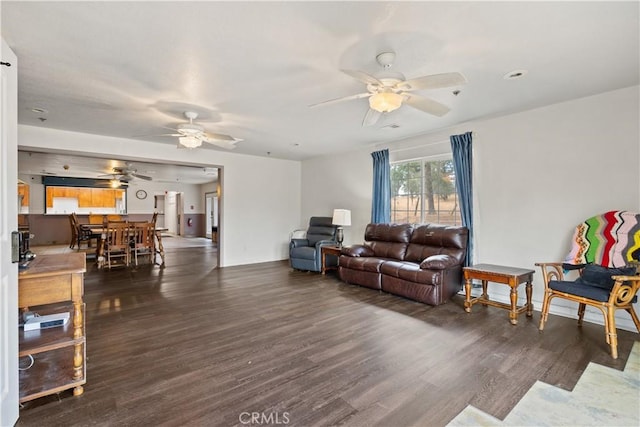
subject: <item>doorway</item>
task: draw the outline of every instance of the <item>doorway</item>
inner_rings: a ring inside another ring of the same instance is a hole
[[[218,201],[217,192],[209,192],[205,194],[205,225],[206,237],[211,239],[213,243],[218,243]]]

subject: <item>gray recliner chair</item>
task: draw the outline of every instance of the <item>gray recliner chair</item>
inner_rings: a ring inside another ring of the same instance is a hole
[[[336,236],[337,226],[332,224],[332,217],[311,217],[309,223],[309,227],[306,233],[306,238],[302,239],[298,238],[292,238],[290,242],[290,262],[293,269],[317,272],[321,271],[321,247],[327,245],[337,245]],[[335,266],[337,263],[336,257],[327,256],[327,265]]]

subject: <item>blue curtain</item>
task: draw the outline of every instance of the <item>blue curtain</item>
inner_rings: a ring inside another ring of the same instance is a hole
[[[391,202],[390,195],[391,191],[389,153],[388,149],[385,149],[371,153],[373,160],[373,191],[372,204],[371,223],[389,223],[391,218]]]
[[[451,148],[452,148],[456,185],[459,199],[462,222],[469,230],[469,239],[465,263],[466,266],[472,265],[473,245],[473,202],[472,179],[472,133],[468,132],[463,134],[450,136]]]

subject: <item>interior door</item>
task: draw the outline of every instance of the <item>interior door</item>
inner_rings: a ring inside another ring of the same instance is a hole
[[[212,228],[214,225],[214,211],[213,207],[214,195],[216,193],[205,193],[205,221],[206,219],[205,228],[205,236],[208,238],[212,238]]]
[[[0,426],[13,426],[18,418],[18,298],[18,266],[11,261],[11,232],[17,230],[18,207],[17,184],[17,58],[3,39],[1,43],[0,114]]]
[[[184,193],[178,192],[176,195],[176,203],[177,223],[178,235],[183,236],[185,235],[184,212]]]
[[[164,204],[164,214],[165,226],[168,230],[168,232],[174,234],[178,234],[177,210],[176,201],[176,193],[172,191],[168,191],[165,195]]]

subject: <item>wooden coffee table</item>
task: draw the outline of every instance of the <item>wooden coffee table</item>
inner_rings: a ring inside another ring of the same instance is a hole
[[[532,293],[532,279],[534,270],[488,264],[480,264],[463,268],[465,283],[465,299],[464,306],[466,312],[470,313],[472,305],[478,302],[485,306],[489,305],[495,307],[504,308],[509,310],[509,317],[511,324],[516,325],[518,315],[526,311],[527,317],[531,317],[533,313],[533,305],[531,301]],[[489,281],[509,285],[511,289],[510,296],[510,304],[490,300],[487,291],[487,285]],[[522,283],[526,283],[525,287],[526,293],[526,304],[521,307],[517,307],[517,287]],[[475,298],[471,298],[472,279],[482,280],[482,295]]]
[[[337,266],[331,266],[327,267],[326,262],[326,255],[334,255],[339,257],[341,253],[341,247],[337,246],[321,246],[321,273],[326,274],[326,270],[337,269]]]

